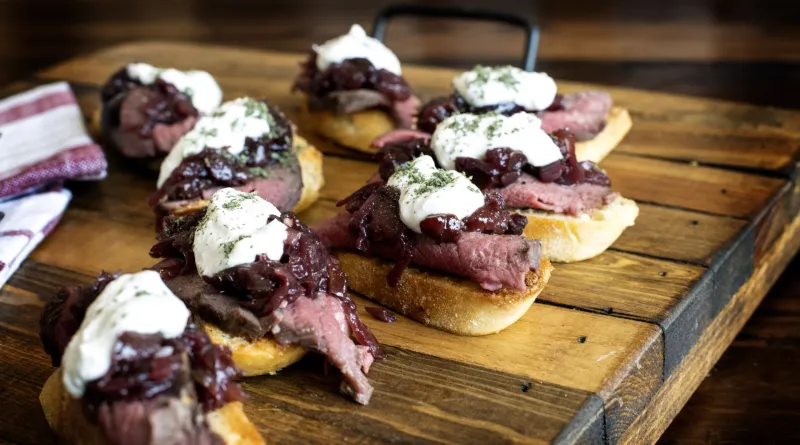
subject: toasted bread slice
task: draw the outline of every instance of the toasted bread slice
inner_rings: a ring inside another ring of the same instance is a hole
[[[300,165],[303,185],[300,199],[293,209],[295,213],[301,212],[309,207],[318,200],[321,188],[324,186],[323,161],[323,154],[312,145],[305,139],[295,134],[294,139],[294,143]]]
[[[307,353],[304,348],[294,345],[281,345],[273,338],[267,337],[252,341],[243,337],[231,335],[211,323],[203,323],[203,328],[213,343],[230,348],[233,360],[237,367],[248,377],[274,373],[300,360]]]
[[[63,386],[61,369],[59,369],[48,378],[39,397],[46,420],[62,444],[75,445],[104,445],[108,443],[100,429],[86,418],[80,400],[72,398]],[[242,403],[237,402],[227,404],[223,407],[208,414],[206,418],[210,429],[227,445],[265,445],[264,441],[260,434],[244,413]]]
[[[552,268],[548,260],[543,258],[539,273],[530,272],[526,277],[527,290],[523,292],[504,290],[494,292],[483,289],[476,283],[462,278],[415,267],[406,268],[396,288],[388,285],[386,277],[393,266],[391,262],[336,250],[333,254],[338,257],[343,271],[348,275],[348,288],[423,324],[459,335],[476,336],[497,333],[517,321],[529,308],[549,280]]]
[[[553,262],[572,262],[586,260],[602,253],[619,237],[626,228],[633,225],[640,210],[635,202],[620,196],[609,204],[579,217],[565,215],[530,209],[510,209],[511,211],[527,216],[528,222],[523,233],[527,238],[540,239],[543,245],[543,255]]]
[[[319,135],[345,147],[372,154],[378,151],[370,144],[378,137],[396,128],[396,124],[390,115],[379,109],[369,109],[353,113],[339,114],[325,110],[309,110],[306,106],[302,106],[302,120],[306,127],[311,129]]]
[[[628,110],[618,107],[613,107],[608,114],[605,127],[595,138],[587,141],[578,142],[575,144],[576,156],[579,161],[592,161],[598,163],[608,155],[622,140],[632,127],[632,121],[630,116]]]
[[[324,186],[323,163],[323,157],[322,153],[300,136],[294,135],[294,143],[301,171],[303,185],[300,199],[293,209],[296,214],[310,207],[319,197],[320,190]],[[208,206],[210,200],[196,200],[184,206],[170,211],[171,214],[178,215],[189,214]]]

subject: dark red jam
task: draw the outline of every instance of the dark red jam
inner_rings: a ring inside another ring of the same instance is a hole
[[[216,409],[229,402],[244,399],[244,394],[234,381],[239,377],[239,371],[235,367],[228,349],[213,345],[207,335],[190,324],[181,336],[173,339],[166,339],[159,334],[149,335],[127,332],[122,334],[114,347],[111,366],[108,372],[100,378],[88,383],[83,398],[84,406],[92,419],[96,418],[98,408],[104,404],[149,400],[162,396],[179,397],[188,390],[196,395],[198,401],[206,412]],[[71,287],[60,290],[54,299],[45,306],[40,322],[41,327],[40,336],[45,349],[56,366],[60,365],[64,350],[84,319],[87,309],[109,283],[118,276],[103,272],[93,285],[86,287]]]
[[[537,110],[529,110],[518,105],[512,102],[480,107],[475,107],[471,105],[461,96],[457,92],[448,96],[438,97],[431,100],[422,106],[418,115],[417,128],[422,131],[432,134],[438,125],[447,118],[455,114],[465,113],[476,114],[484,114],[492,112],[508,116],[512,115],[519,112],[534,112]],[[561,96],[557,95],[554,104],[561,104]]]
[[[237,187],[259,178],[268,178],[277,169],[290,169],[298,178],[300,173],[297,157],[292,148],[293,136],[290,122],[278,108],[268,106],[271,132],[257,139],[246,138],[244,150],[237,155],[233,155],[222,147],[207,147],[200,153],[186,157],[173,171],[161,187],[149,199],[152,206],[164,200],[173,201],[202,199],[206,190],[224,187]]]
[[[483,160],[466,157],[461,157],[457,158],[455,164],[456,170],[462,172],[471,177],[471,179],[480,189],[499,188],[504,187],[516,181],[520,176],[523,168],[527,163],[527,158],[521,152],[507,148],[493,148],[487,152]]]
[[[362,323],[357,314],[355,303],[348,297],[346,275],[342,272],[337,261],[309,228],[304,225],[292,212],[284,212],[279,219],[290,228],[284,246],[284,254],[280,261],[274,261],[260,254],[253,262],[229,268],[211,277],[202,277],[216,290],[235,299],[237,303],[260,319],[265,318],[278,308],[290,304],[302,296],[314,299],[320,293],[332,294],[341,301],[348,324],[358,343],[369,348],[375,359],[384,356],[376,339],[367,326]],[[165,280],[184,274],[197,274],[192,247],[194,233],[199,222],[205,216],[205,209],[192,215],[179,217],[169,216],[165,219],[164,227],[158,237],[158,243],[151,248],[150,255],[163,260],[152,268],[159,271]]]
[[[244,400],[245,395],[235,381],[240,375],[227,348],[214,345],[206,333],[190,324],[181,336],[173,339],[166,339],[159,334],[146,335],[128,332],[122,334],[114,348],[111,367],[103,377],[87,384],[83,399],[86,407],[93,418],[101,404],[119,401],[148,400],[163,395],[179,397],[190,383],[205,413],[215,410],[230,402]]]
[[[111,274],[103,271],[94,283],[88,286],[76,286],[61,288],[56,295],[44,308],[40,320],[40,337],[45,351],[51,358],[54,367],[60,366],[63,354],[70,340],[80,327],[89,306],[105,288],[107,284],[118,277],[119,273]]]
[[[529,172],[540,181],[547,183],[553,182],[563,185],[586,183],[610,187],[610,179],[596,164],[590,161],[577,162],[575,151],[575,139],[569,131],[562,129],[553,132],[551,136],[561,152],[563,159],[542,167],[534,167],[527,163],[527,159],[521,152],[507,148],[495,148],[488,150],[483,160],[463,157],[455,159],[456,170],[465,173],[481,190],[487,190],[504,187],[515,182],[523,171]],[[386,181],[394,172],[396,167],[420,155],[430,155],[436,162],[436,158],[428,143],[421,139],[414,139],[385,145],[376,156],[379,163],[379,172],[382,179]]]
[[[458,242],[463,232],[478,232],[490,234],[521,235],[528,219],[522,215],[509,213],[500,195],[493,192],[485,194],[485,204],[471,215],[461,220],[453,215],[433,215],[421,221],[420,227],[423,233],[418,234],[409,229],[401,220],[399,214],[399,192],[396,188],[386,185],[382,182],[373,182],[363,187],[338,203],[337,206],[344,206],[350,214],[349,229],[357,237],[355,249],[368,256],[382,256],[395,260],[395,265],[387,278],[390,285],[396,286],[400,279],[405,268],[412,262],[416,243],[423,242],[423,236],[436,242],[447,243]],[[380,255],[376,253],[375,248],[380,249]]]
[[[526,169],[543,183],[554,182],[563,185],[572,185],[582,183],[586,183],[603,186],[611,186],[610,179],[596,163],[589,161],[578,162],[575,153],[575,139],[572,133],[563,128],[553,132],[551,136],[560,149],[563,159],[542,167],[534,167],[526,165]]]
[[[379,92],[391,102],[397,102],[407,100],[411,95],[411,89],[402,77],[383,69],[376,69],[368,59],[362,58],[347,59],[341,62],[329,65],[326,69],[321,71],[317,67],[316,62],[317,54],[312,51],[308,58],[301,66],[301,71],[292,89],[301,91],[314,98],[321,100],[330,93],[340,91],[371,90]]]
[[[171,125],[182,121],[190,117],[198,117],[198,110],[193,106],[191,98],[176,88],[173,84],[157,79],[153,84],[145,85],[129,76],[127,72],[127,67],[123,67],[112,75],[101,90],[101,98],[103,115],[101,117],[103,127],[108,130],[119,128],[121,121],[121,106],[130,91],[137,88],[144,88],[148,90],[145,104],[141,106],[144,111],[146,121],[139,130],[139,135],[144,138],[151,138],[153,129],[157,124]]]

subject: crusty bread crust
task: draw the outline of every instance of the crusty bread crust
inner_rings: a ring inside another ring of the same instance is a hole
[[[310,207],[319,198],[320,190],[324,185],[323,162],[323,154],[312,145],[305,139],[295,134],[294,139],[294,143],[298,159],[300,165],[303,185],[300,199],[293,209],[294,212],[298,213]]]
[[[84,416],[80,400],[72,398],[63,387],[60,368],[48,378],[39,397],[46,420],[57,437],[60,443],[70,445],[103,445],[107,443],[101,431]],[[221,438],[226,445],[264,445],[265,442],[255,427],[246,416],[243,410],[243,405],[239,402],[234,402],[208,414],[207,419],[210,429]]]
[[[218,327],[209,323],[203,323],[203,327],[213,343],[231,348],[233,361],[239,369],[248,377],[274,373],[300,360],[306,353],[305,349],[296,345],[281,345],[273,338],[269,337],[252,341],[243,337],[231,335],[223,331]]]
[[[217,436],[221,437],[226,445],[266,445],[265,441],[255,426],[248,418],[244,411],[242,402],[233,402],[227,404],[220,408],[207,414],[206,418],[210,428]]]
[[[620,196],[614,201],[581,217],[567,216],[543,211],[527,209],[511,209],[511,211],[525,215],[528,221],[523,233],[525,237],[542,240],[544,256],[555,262],[570,262],[586,260],[602,253],[619,237],[626,228],[633,225],[639,212],[637,204],[633,201]]]
[[[381,109],[368,109],[354,113],[340,114],[325,110],[309,110],[305,104],[302,108],[302,122],[309,128],[320,135],[342,146],[371,154],[378,151],[370,145],[378,137],[396,128],[395,123],[391,116]]]
[[[349,289],[355,291],[423,324],[456,334],[468,336],[478,336],[499,332],[515,322],[528,310],[549,279],[553,266],[544,258],[538,274],[531,272],[526,276],[527,291],[522,292],[503,290],[493,292],[482,289],[478,284],[462,278],[413,267],[406,268],[396,288],[388,285],[386,277],[394,264],[385,261],[342,251],[335,251],[343,271],[347,274]]]
[[[596,137],[588,141],[578,142],[575,144],[576,156],[579,161],[592,161],[598,163],[608,155],[622,140],[632,127],[632,121],[628,110],[618,107],[613,107],[608,114],[605,127]]]
[[[300,136],[294,135],[294,145],[300,166],[303,185],[300,199],[293,209],[294,212],[298,213],[310,207],[319,197],[320,190],[324,185],[323,162],[323,157],[322,153]],[[190,214],[208,206],[210,200],[196,200],[184,206],[173,210],[169,213],[176,215]]]

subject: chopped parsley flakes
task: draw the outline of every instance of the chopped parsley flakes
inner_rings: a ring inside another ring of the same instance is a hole
[[[399,175],[400,180],[407,184],[408,189],[416,196],[419,196],[440,190],[452,184],[456,181],[456,175],[444,170],[438,169],[429,175],[425,175],[417,169],[414,163],[410,162],[398,167],[394,175]]]
[[[520,83],[519,79],[515,76],[515,68],[511,66],[491,67],[477,65],[472,70],[476,77],[468,83],[469,88],[476,90],[475,93],[482,97],[484,96],[484,87],[491,82],[498,82],[517,92]]]
[[[252,237],[249,235],[240,235],[237,239],[232,241],[228,242],[222,244],[222,251],[227,259],[230,255],[236,244],[244,239]]]
[[[252,117],[260,119],[271,119],[268,107],[265,103],[258,101],[254,100],[248,97],[244,99],[245,115],[247,117]],[[271,126],[274,122],[270,122]]]

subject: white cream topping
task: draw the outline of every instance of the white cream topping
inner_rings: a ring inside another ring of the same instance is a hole
[[[450,170],[437,169],[432,158],[426,155],[417,158],[397,168],[395,172],[389,179],[387,184],[400,190],[399,204],[401,221],[414,232],[421,233],[420,223],[429,216],[441,214],[451,214],[461,219],[470,215],[485,204],[483,193],[462,173]]]
[[[476,115],[472,114],[459,114],[451,116],[438,125],[431,138],[431,146],[440,165],[447,170],[455,170],[455,160],[459,157],[468,157],[482,160],[489,149],[505,147],[522,152],[530,164],[537,167],[546,165],[562,159],[561,151],[550,136],[541,129],[541,121],[533,114],[521,112],[509,117],[497,114]]]
[[[145,85],[149,85],[160,79],[175,86],[179,90],[191,98],[193,106],[200,112],[205,114],[209,113],[219,106],[222,100],[222,93],[221,89],[213,77],[208,72],[196,70],[182,71],[171,68],[165,69],[155,67],[145,63],[133,63],[126,66],[127,72],[129,76]]]
[[[281,214],[275,206],[253,193],[244,193],[231,188],[225,188],[216,192],[212,197],[205,216],[196,229],[193,248],[199,275],[211,276],[230,267],[253,262],[258,254],[265,254],[270,260],[279,261],[284,253],[284,243],[288,235],[287,226],[277,219],[267,223],[269,216]]]
[[[529,72],[511,66],[487,67],[479,65],[469,71],[464,72],[453,79],[453,85],[457,92],[470,104],[477,107],[494,105],[512,102],[529,110],[537,111],[548,108],[553,102],[556,96],[557,88],[554,80],[545,73]]]
[[[186,328],[189,312],[184,303],[169,290],[155,271],[143,271],[138,273],[123,275],[109,283],[93,303],[89,306],[81,326],[69,342],[63,357],[63,383],[68,392],[75,398],[82,397],[86,384],[99,378],[106,374],[110,367],[113,349],[120,335],[125,332],[133,332],[141,334],[160,334],[167,338],[174,338],[180,336]]]
[[[325,70],[329,65],[353,58],[364,58],[369,60],[376,69],[384,69],[397,75],[401,75],[401,64],[396,55],[380,41],[367,35],[363,28],[357,24],[353,24],[348,33],[327,41],[321,45],[311,46],[317,55],[316,62],[318,70]]]
[[[258,138],[265,134],[270,132],[274,122],[265,103],[244,97],[223,104],[211,113],[200,118],[192,129],[179,140],[162,163],[157,184],[160,188],[173,171],[186,157],[199,153],[206,147],[224,150],[235,156],[243,151],[246,138]]]

